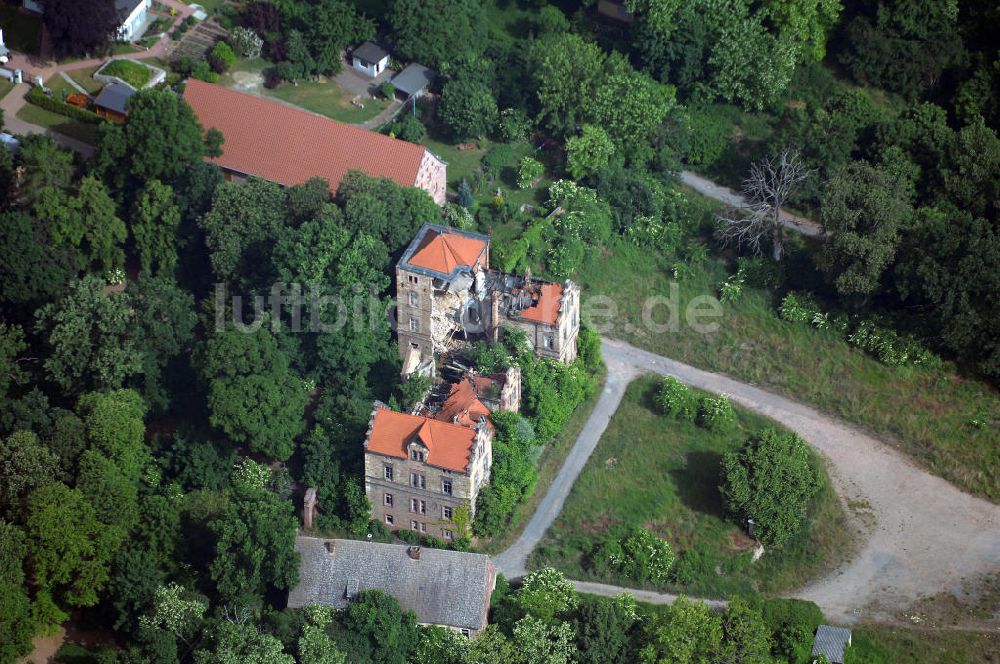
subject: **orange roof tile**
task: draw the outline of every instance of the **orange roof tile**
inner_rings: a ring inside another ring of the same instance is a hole
[[[370,176],[389,178],[403,186],[414,186],[426,148],[339,122],[270,100],[189,78],[183,96],[205,129],[216,128],[224,134],[223,155],[211,160],[227,169],[290,186],[302,183],[313,177],[325,178],[334,192],[348,170],[358,170]]]
[[[416,416],[397,412],[381,407],[376,411],[367,448],[369,452],[400,458],[408,458],[407,446],[416,437],[428,448],[428,454],[426,460],[427,464],[466,473],[472,451],[476,433],[474,429],[436,420],[422,416]]]
[[[420,244],[409,259],[409,264],[448,275],[458,266],[470,267],[478,264],[486,247],[486,243],[480,240],[455,233],[441,232],[429,229]]]
[[[470,427],[476,425],[481,418],[488,418],[491,411],[480,399],[478,393],[483,388],[487,389],[494,382],[490,379],[478,377],[464,378],[457,383],[452,384],[449,395],[434,418],[442,421],[451,422]]]
[[[541,285],[537,303],[531,307],[525,308],[521,313],[521,317],[525,319],[553,325],[557,323],[563,291],[563,287],[559,284],[553,283],[545,283]]]

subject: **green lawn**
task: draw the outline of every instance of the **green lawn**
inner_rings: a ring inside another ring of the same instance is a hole
[[[77,139],[92,145],[96,143],[97,125],[81,122],[36,106],[29,103],[23,106],[18,112],[17,117],[24,121],[50,129],[66,136]]]
[[[14,84],[4,79],[0,79],[0,99],[2,99],[14,88]]]
[[[39,16],[28,12],[23,12],[18,9],[19,3],[15,5],[5,1],[0,3],[0,25],[3,29],[6,46],[13,50],[30,54],[38,54],[41,35],[41,21]]]
[[[881,625],[862,625],[853,627],[852,646],[847,653],[846,664],[995,664],[1000,661],[1000,635],[996,632],[969,632],[958,630],[928,630],[916,628],[905,629]]]
[[[72,70],[66,72],[74,81],[93,95],[98,93],[103,87],[102,83],[93,78],[93,75],[100,66],[94,66],[85,68]]]
[[[698,596],[724,596],[735,593],[779,592],[796,586],[830,568],[851,549],[843,512],[824,474],[823,491],[813,500],[805,526],[798,536],[766,553],[755,565],[749,561],[753,543],[725,514],[719,492],[721,459],[725,452],[739,448],[749,434],[775,423],[737,408],[738,425],[731,433],[713,433],[690,424],[666,418],[657,412],[652,400],[661,379],[647,375],[632,382],[602,438],[573,487],[560,514],[531,558],[530,567],[553,565],[574,579],[596,578],[589,568],[588,557],[610,527],[644,526],[670,542],[677,552],[687,552],[695,562],[691,582],[681,585],[672,582],[652,587],[681,591]],[[609,577],[600,580],[627,586],[639,585],[629,578]]]
[[[573,414],[563,431],[548,445],[544,447],[536,463],[538,478],[529,498],[517,506],[512,517],[510,526],[503,536],[490,539],[479,539],[475,550],[491,554],[499,553],[509,547],[518,537],[543,498],[585,425],[593,409],[603,390],[606,372],[602,372],[594,395],[582,403]]]
[[[103,67],[100,73],[104,75],[117,77],[129,84],[134,88],[139,89],[149,82],[153,72],[147,66],[127,60],[121,59],[112,61]]]
[[[621,241],[606,249],[588,253],[576,275],[584,292],[583,313],[587,320],[587,299],[600,294],[612,298],[620,315],[609,322],[601,317],[603,333],[620,338],[652,351],[709,370],[722,372],[744,381],[764,386],[864,427],[900,448],[928,469],[966,490],[1000,502],[1000,397],[992,387],[947,369],[936,371],[908,367],[890,368],[851,346],[834,333],[779,320],[773,293],[747,287],[738,303],[723,305],[718,331],[701,334],[685,323],[665,332],[652,332],[642,321],[643,303],[652,295],[668,296],[676,283],[681,313],[696,295],[713,296],[730,271],[720,259],[710,258],[676,282],[670,274],[671,263],[651,252]],[[662,323],[668,321],[667,307],[655,308],[651,320]],[[975,418],[986,423],[981,428],[972,424]]]

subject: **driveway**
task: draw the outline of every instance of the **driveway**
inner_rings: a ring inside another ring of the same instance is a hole
[[[747,201],[743,195],[727,187],[715,183],[699,175],[689,171],[680,171],[681,181],[699,193],[733,207],[742,207],[746,205]],[[814,237],[822,236],[825,232],[821,224],[803,217],[781,210],[779,214],[779,218],[783,225],[805,235]]]
[[[514,576],[523,574],[525,558],[557,515],[573,482],[617,407],[627,383],[642,372],[671,375],[695,387],[717,393],[726,393],[739,405],[770,418],[798,433],[828,461],[829,474],[842,503],[850,507],[852,526],[859,531],[860,546],[852,559],[826,576],[789,595],[817,602],[832,623],[851,623],[861,620],[896,621],[901,611],[923,598],[944,592],[959,596],[968,586],[1000,572],[1000,506],[965,493],[922,469],[897,450],[849,425],[785,397],[633,347],[625,342],[603,339],[603,354],[608,367],[608,384],[585,429],[534,517],[512,547],[494,559],[499,569]],[[620,589],[607,585],[602,592],[613,594]],[[672,596],[661,595],[662,602]]]

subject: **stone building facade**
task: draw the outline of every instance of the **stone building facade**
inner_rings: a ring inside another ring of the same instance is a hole
[[[372,506],[372,518],[385,524],[390,529],[406,528],[449,541],[460,535],[453,520],[457,510],[466,509],[473,516],[478,492],[488,483],[492,464],[493,428],[484,416],[470,426],[442,420],[429,416],[394,412],[381,403],[376,403],[364,444],[365,458],[365,489]]]

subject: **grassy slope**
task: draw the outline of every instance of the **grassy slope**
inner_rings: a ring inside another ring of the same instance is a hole
[[[782,321],[776,316],[773,294],[759,289],[747,289],[736,304],[724,304],[718,331],[704,335],[683,324],[666,333],[651,333],[642,323],[643,302],[651,295],[669,295],[672,282],[668,264],[651,253],[620,243],[609,250],[589,253],[577,275],[584,292],[584,319],[587,298],[602,294],[613,299],[621,316],[602,331],[658,353],[780,392],[880,434],[933,472],[974,493],[1000,501],[1000,395],[986,384],[943,370],[939,372],[885,366],[832,333]],[[714,295],[729,272],[720,259],[709,259],[677,282],[681,313],[695,295]],[[666,321],[665,307],[654,310],[653,321]],[[984,429],[970,423],[976,417],[990,422]]]
[[[882,625],[861,625],[853,629],[852,646],[848,653],[846,664],[993,664],[1000,661],[1000,635],[993,633],[977,633],[954,630],[931,630],[895,628]]]
[[[767,553],[757,564],[749,565],[747,557],[754,544],[726,517],[718,490],[720,465],[723,453],[738,448],[749,433],[774,424],[770,420],[739,409],[737,429],[727,434],[712,433],[688,423],[669,420],[654,410],[652,399],[660,379],[646,376],[631,383],[620,407],[573,488],[558,519],[532,557],[532,566],[553,565],[575,578],[590,578],[584,559],[608,528],[622,524],[646,526],[672,543],[677,551],[698,548],[717,558],[688,585],[667,584],[660,586],[704,597],[759,591],[774,592],[794,587],[831,566],[849,548],[844,546],[845,517],[832,490],[827,485],[810,507],[810,526],[792,541]],[[637,585],[628,578],[603,579],[620,585]],[[715,572],[717,562],[723,574]]]
[[[67,73],[74,81],[93,95],[99,93],[103,86],[102,83],[93,78],[93,75],[100,66],[94,66],[81,69],[72,70]]]

